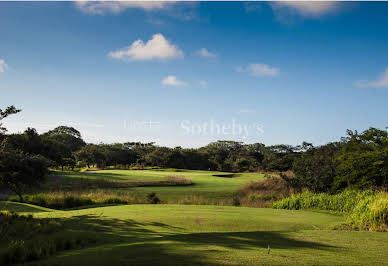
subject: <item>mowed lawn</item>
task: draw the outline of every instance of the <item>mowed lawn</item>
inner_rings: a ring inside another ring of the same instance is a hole
[[[212,171],[186,170],[174,169],[158,169],[154,170],[104,170],[84,172],[54,172],[53,176],[61,178],[64,181],[69,181],[73,178],[103,179],[121,182],[161,181],[165,180],[167,176],[178,176],[185,177],[193,181],[194,185],[189,187],[174,187],[174,190],[199,191],[217,192],[220,191],[234,191],[239,187],[249,181],[256,181],[264,179],[264,175],[260,173],[232,173]],[[139,187],[135,190],[150,190],[146,187]],[[161,187],[160,191],[172,189],[170,187]]]
[[[167,205],[126,205],[69,211],[51,211],[33,212],[34,217],[66,218],[65,226],[75,231],[84,231],[95,232],[100,244],[86,248],[62,252],[48,259],[34,262],[38,265],[199,265],[217,265],[308,264],[330,265],[347,264],[381,265],[388,263],[388,233],[383,233],[333,230],[335,226],[344,222],[345,217],[315,212],[219,206]],[[29,205],[26,211],[31,212]],[[271,249],[268,255],[268,244]]]
[[[157,169],[153,170],[106,170],[83,172],[62,172],[58,171],[53,173],[50,179],[50,183],[57,187],[58,182],[67,184],[73,180],[81,178],[94,179],[104,179],[119,182],[149,182],[166,180],[166,176],[180,176],[190,179],[195,184],[188,186],[166,186],[136,187],[120,189],[120,193],[127,192],[135,195],[139,197],[143,197],[150,192],[155,192],[162,201],[178,201],[182,199],[189,199],[197,197],[214,200],[230,199],[232,194],[249,181],[258,181],[264,179],[264,175],[260,173],[231,173],[211,171],[185,170],[177,169]]]

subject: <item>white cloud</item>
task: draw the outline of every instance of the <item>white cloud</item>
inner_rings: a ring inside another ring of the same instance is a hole
[[[302,16],[309,17],[318,17],[324,15],[333,11],[338,8],[338,3],[333,1],[282,1],[280,2],[271,2],[272,9],[276,12],[281,12],[286,11],[296,13]]]
[[[186,82],[180,81],[177,77],[173,75],[170,75],[168,76],[162,80],[162,84],[166,86],[186,86],[187,84]]]
[[[213,58],[217,56],[215,53],[212,53],[205,48],[203,48],[199,50],[195,53],[198,55],[205,58]]]
[[[374,88],[387,87],[388,89],[388,67],[383,74],[375,81],[371,81],[363,80],[358,81],[354,84],[358,87],[363,87],[361,88],[370,87],[376,87]]]
[[[202,80],[200,81],[199,82],[200,86],[204,88],[207,87],[207,82],[208,81]]]
[[[135,8],[142,9],[147,11],[165,9],[170,5],[175,2],[155,1],[76,1],[75,4],[77,8],[86,13],[97,15],[102,15],[108,13],[119,13],[131,8]]]
[[[239,72],[247,72],[251,74],[253,76],[260,77],[265,76],[269,76],[273,77],[279,75],[280,71],[278,68],[268,66],[268,65],[260,63],[252,63],[245,67],[238,67],[237,70]]]
[[[171,44],[161,33],[153,35],[151,40],[149,40],[145,43],[140,39],[135,41],[129,46],[113,52],[109,52],[109,56],[115,59],[127,60],[128,61],[144,60],[161,59],[170,59],[183,56],[183,52],[176,46]]]
[[[177,1],[128,1],[124,0],[118,1],[114,0],[106,1],[84,1],[80,1],[76,1],[75,4],[76,8],[87,14],[95,15],[118,14],[125,11],[129,9],[141,9],[147,12],[159,11],[158,12],[159,15],[162,10],[164,15],[167,15],[173,18],[181,20],[186,21],[197,19],[197,13],[195,10],[199,4],[195,2]],[[153,17],[153,20],[147,21],[153,23],[155,22]]]
[[[6,70],[7,66],[6,62],[2,59],[0,59],[0,73],[2,73]]]

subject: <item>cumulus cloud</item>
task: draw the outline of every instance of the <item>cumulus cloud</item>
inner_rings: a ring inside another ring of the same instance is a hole
[[[6,62],[2,59],[0,59],[0,73],[2,73],[6,70],[7,66]]]
[[[163,35],[159,33],[152,36],[152,40],[148,40],[145,44],[141,39],[135,41],[129,46],[121,49],[117,51],[110,52],[109,55],[111,58],[129,61],[143,60],[162,59],[170,59],[184,56],[183,55],[183,52],[176,46],[170,43]]]
[[[186,86],[187,84],[187,83],[180,80],[175,76],[173,75],[169,75],[162,80],[162,84],[166,86],[176,86],[174,87],[182,86]]]
[[[209,51],[205,48],[203,48],[199,50],[196,53],[198,56],[206,58],[213,58],[217,56],[216,54]]]
[[[293,12],[306,17],[317,17],[329,13],[338,8],[338,3],[333,1],[283,1],[279,2],[271,2],[272,9],[276,12],[288,11]]]
[[[146,11],[165,9],[169,7],[174,2],[156,1],[76,1],[75,4],[77,8],[86,13],[91,14],[98,15],[102,15],[108,13],[119,13],[124,11],[127,9],[133,8],[142,9]]]
[[[278,68],[268,66],[268,65],[260,63],[252,63],[245,67],[238,67],[237,70],[239,72],[245,72],[249,73],[253,76],[259,77],[268,76],[273,77],[279,75],[280,71]]]
[[[385,71],[377,80],[373,81],[361,80],[356,82],[355,85],[358,87],[366,88],[368,87],[373,88],[371,87],[377,88],[381,88],[385,87],[388,88],[388,67]]]

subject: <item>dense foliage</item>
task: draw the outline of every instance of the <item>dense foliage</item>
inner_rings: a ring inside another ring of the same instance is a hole
[[[257,170],[282,172],[292,170],[294,175],[281,175],[287,185],[295,190],[306,188],[314,192],[338,192],[348,187],[357,188],[388,188],[388,131],[371,128],[360,134],[356,131],[348,131],[347,136],[337,142],[315,147],[311,144],[305,142],[298,146],[282,145],[266,146],[262,143],[246,144],[234,141],[218,141],[196,149],[189,149],[178,147],[173,148],[157,146],[153,143],[144,143],[134,142],[107,144],[88,144],[83,140],[80,132],[72,127],[61,126],[40,135],[35,129],[29,128],[23,133],[6,135],[6,129],[0,124],[0,184],[7,187],[20,195],[24,188],[35,185],[42,181],[48,166],[72,169],[79,167],[91,167],[104,168],[109,166],[113,167],[142,169],[148,166],[171,168],[236,172],[257,171]],[[20,111],[13,106],[9,106],[5,111],[0,110],[0,121],[5,118]]]
[[[310,192],[306,192],[285,198],[273,204],[273,207],[279,209],[291,209],[295,210],[304,209],[312,209],[325,210],[349,214],[349,221],[353,226],[364,229],[379,230],[388,230],[388,193],[382,192],[377,192],[369,190],[360,191],[350,190],[346,190],[342,192],[334,195],[323,193],[314,194]]]
[[[23,264],[27,262],[49,257],[59,251],[77,248],[92,244],[96,242],[95,237],[91,234],[82,233],[82,234],[67,230],[61,222],[57,219],[40,219],[30,216],[19,215],[15,213],[4,211],[0,211],[0,240],[2,244],[0,252],[0,265],[13,264]]]
[[[348,130],[347,137],[342,138],[340,142],[332,143],[317,147],[310,147],[299,156],[295,158],[292,169],[295,176],[292,178],[282,175],[289,185],[295,188],[307,188],[314,192],[336,192],[348,187],[361,189],[370,188],[388,188],[388,131],[371,128],[361,133]]]
[[[22,195],[26,188],[35,186],[44,181],[44,178],[47,173],[47,166],[46,159],[40,155],[36,155],[24,154],[23,152],[13,151],[6,151],[0,150],[0,183],[4,186],[12,191],[19,196],[21,202],[23,200]]]

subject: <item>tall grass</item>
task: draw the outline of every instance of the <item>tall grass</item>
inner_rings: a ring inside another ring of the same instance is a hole
[[[25,195],[23,197],[23,201],[27,203],[54,209],[67,209],[86,206],[112,204],[143,204],[148,203],[148,201],[145,194],[141,195],[126,192],[125,190],[118,190],[118,188],[126,188],[148,186],[184,186],[193,185],[192,181],[184,176],[175,175],[165,176],[165,180],[155,181],[147,181],[121,182],[103,179],[96,179],[96,180],[81,178],[75,180],[64,189],[63,186],[51,191],[43,192],[37,194]],[[13,201],[19,201],[18,197],[9,195],[8,200]]]
[[[305,192],[288,197],[274,203],[272,208],[283,209],[291,209],[295,210],[304,209],[309,209],[326,210],[344,214],[348,214],[348,221],[354,228],[366,229],[376,231],[384,231],[388,229],[388,193],[384,192],[379,192],[368,190],[361,191],[353,190],[346,190],[342,192],[334,195],[323,193],[316,194],[309,192]]]
[[[166,175],[166,180],[169,185],[183,186],[186,185],[192,185],[193,183],[192,181],[184,176],[174,175],[168,175],[167,177]]]
[[[97,242],[93,234],[85,233],[78,233],[71,231],[67,231],[63,224],[58,219],[37,219],[30,215],[26,216],[6,211],[0,211],[0,265],[11,264],[22,264],[26,262],[32,261],[48,257],[60,251],[82,247]]]
[[[47,192],[31,195],[24,195],[24,202],[44,207],[55,209],[66,209],[93,205],[116,204],[131,204],[146,203],[146,201],[135,196],[127,193],[119,193],[101,189],[96,190],[80,191],[57,191]],[[8,200],[14,201],[18,201],[18,197],[12,196]]]
[[[290,191],[287,187],[285,181],[279,177],[275,177],[267,175],[266,179],[258,181],[252,181],[246,184],[238,190],[237,194],[238,194],[240,205],[244,206],[255,207],[271,207],[272,203],[276,201],[286,197],[290,195]]]
[[[70,190],[77,190],[100,189],[106,189],[129,188],[133,187],[156,186],[183,186],[192,185],[193,183],[191,180],[183,176],[177,176],[171,175],[165,177],[165,180],[153,181],[129,181],[131,182],[116,181],[105,179],[93,179],[81,178],[75,179],[70,183],[64,185],[63,189]],[[60,186],[63,184],[58,185]]]

